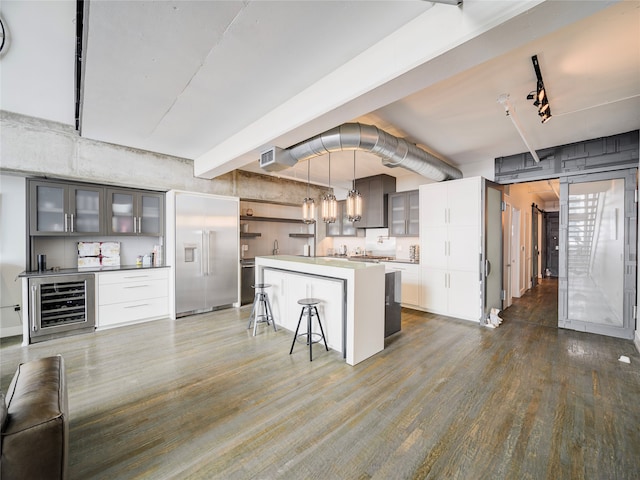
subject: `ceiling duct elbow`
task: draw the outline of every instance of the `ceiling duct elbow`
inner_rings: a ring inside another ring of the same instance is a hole
[[[275,171],[290,167],[299,161],[303,161],[332,152],[344,150],[357,150],[370,152],[381,158],[383,165],[392,168],[401,167],[435,181],[440,181],[463,178],[461,171],[417,146],[401,138],[392,135],[372,125],[367,125],[356,123],[347,123],[329,130],[284,150],[275,147],[261,154],[260,167],[268,171]],[[267,154],[263,163],[263,157]]]

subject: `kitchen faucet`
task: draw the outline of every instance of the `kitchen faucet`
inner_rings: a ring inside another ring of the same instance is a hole
[[[274,255],[278,255],[279,249],[278,242],[277,238],[275,241],[274,239],[274,244],[272,254]]]

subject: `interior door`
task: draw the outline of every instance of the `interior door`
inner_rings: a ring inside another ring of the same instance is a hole
[[[637,169],[581,175],[563,178],[560,182],[560,245],[559,268],[559,327],[630,339],[634,336],[635,321],[632,315],[636,297],[637,209],[634,196],[637,185]]]
[[[483,199],[484,211],[484,219],[483,226],[484,232],[483,257],[484,261],[482,278],[483,286],[483,310],[486,318],[492,308],[502,309],[503,293],[503,242],[502,219],[503,193],[501,187],[483,179],[484,185]]]
[[[537,285],[538,277],[539,246],[538,244],[539,240],[538,229],[538,210],[536,206],[532,204],[531,221],[531,246],[532,262],[531,285],[531,289]]]
[[[554,277],[558,276],[559,237],[559,212],[545,212],[545,233],[546,237],[545,248],[545,276]]]

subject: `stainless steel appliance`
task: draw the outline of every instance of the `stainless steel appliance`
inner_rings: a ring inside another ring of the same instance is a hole
[[[239,256],[239,202],[238,198],[184,193],[176,193],[175,200],[176,222],[176,253],[175,262],[176,280],[175,285],[176,315],[180,316],[188,314],[207,311],[237,303],[239,296],[238,268]]]
[[[240,261],[241,267],[241,305],[249,304],[253,302],[256,293],[252,287],[255,281],[255,259],[244,259]]]
[[[95,283],[93,274],[76,274],[74,275],[50,275],[28,279],[29,297],[29,337],[31,343],[69,335],[95,331]]]

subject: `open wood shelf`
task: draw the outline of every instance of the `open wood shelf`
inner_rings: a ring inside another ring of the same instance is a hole
[[[289,237],[298,238],[313,238],[315,235],[311,233],[289,233]]]
[[[240,221],[257,221],[272,222],[289,223],[304,224],[303,220],[299,219],[282,218],[272,217],[245,216],[240,216]]]

